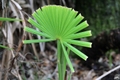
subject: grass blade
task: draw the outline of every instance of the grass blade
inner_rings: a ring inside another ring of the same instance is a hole
[[[0,21],[23,21],[19,19],[16,19],[8,18],[0,17]]]
[[[79,32],[81,33],[74,34],[67,36],[67,38],[72,39],[82,38],[91,36],[92,35],[90,29],[89,31]]]
[[[69,34],[73,34],[84,29],[85,28],[89,26],[87,22],[88,21],[85,21],[81,23],[75,27],[70,30],[69,31],[69,32],[64,35],[68,36]]]
[[[84,41],[74,40],[69,39],[65,41],[69,42],[68,43],[80,46],[91,48],[92,43],[90,42],[86,42]]]
[[[13,49],[3,45],[0,45],[0,48],[9,49],[7,50],[11,50]]]
[[[23,42],[24,44],[35,43],[44,42],[55,41],[52,39],[45,39],[37,40],[39,39],[35,39],[33,40],[24,40]]]
[[[74,70],[71,62],[68,56],[68,54],[63,44],[61,43],[64,54],[65,57],[69,66],[71,70],[71,72],[74,72]]]
[[[41,25],[36,22],[36,21],[31,18],[29,18],[28,21],[30,23],[34,26],[38,28],[39,30],[43,31],[43,29]]]
[[[64,45],[67,47],[77,55],[83,59],[83,60],[87,60],[88,57],[77,49],[71,45],[65,42],[64,41]]]
[[[46,34],[41,32],[28,27],[25,27],[24,30],[30,33],[31,33],[42,36],[49,37],[50,37],[50,36]]]

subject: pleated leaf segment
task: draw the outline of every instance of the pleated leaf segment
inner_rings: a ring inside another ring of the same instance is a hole
[[[67,50],[69,50],[73,52],[80,57],[85,60],[88,58],[87,56],[75,47],[74,46],[74,45],[86,47],[91,47],[91,43],[89,42],[84,41],[80,41],[80,38],[88,37],[91,36],[91,32],[90,30],[86,31],[83,31],[84,28],[88,27],[88,25],[87,21],[83,21],[83,16],[73,9],[61,6],[53,5],[47,5],[49,6],[45,6],[41,8],[40,8],[33,13],[32,15],[34,19],[30,18],[29,17],[28,22],[32,24],[32,25],[40,30],[41,31],[36,30],[32,28],[30,28],[26,26],[24,29],[26,31],[30,33],[46,37],[44,39],[36,40],[38,39],[32,40],[24,40],[23,42],[27,44],[30,43],[34,43],[45,42],[52,41],[56,40],[58,47],[57,45],[58,52],[58,63],[61,62],[60,59],[61,57],[65,59],[62,59],[66,61],[65,65],[67,63],[73,73],[74,71],[73,67],[69,58],[69,54]],[[61,70],[60,67],[59,69]]]

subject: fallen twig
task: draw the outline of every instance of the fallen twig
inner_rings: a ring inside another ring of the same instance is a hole
[[[110,70],[97,78],[96,80],[100,80],[109,74],[115,71],[115,70],[120,69],[120,65]]]

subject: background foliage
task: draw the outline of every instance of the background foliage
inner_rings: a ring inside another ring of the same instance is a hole
[[[118,28],[120,25],[120,21],[119,23],[120,19],[120,0],[76,0],[75,7],[76,11],[77,10],[87,19],[90,26],[89,28],[92,30],[94,36],[98,35],[100,32],[104,31],[108,31],[108,32],[112,29]]]

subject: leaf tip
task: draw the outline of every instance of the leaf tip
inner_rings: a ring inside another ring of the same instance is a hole
[[[25,44],[24,40],[23,39],[22,43]]]
[[[92,43],[91,42],[87,42],[89,43],[88,46],[85,47],[91,48],[92,47]]]
[[[92,36],[92,33],[90,29],[89,31],[89,35]]]
[[[87,61],[88,57],[87,55],[86,58],[83,60]]]
[[[73,69],[72,73],[76,72],[74,71]]]
[[[92,47],[92,43],[90,43],[90,49]]]
[[[28,20],[28,22],[32,19],[29,17]]]
[[[89,26],[88,22],[86,21],[85,20],[86,26]]]
[[[36,13],[35,10],[32,14],[33,18]]]

